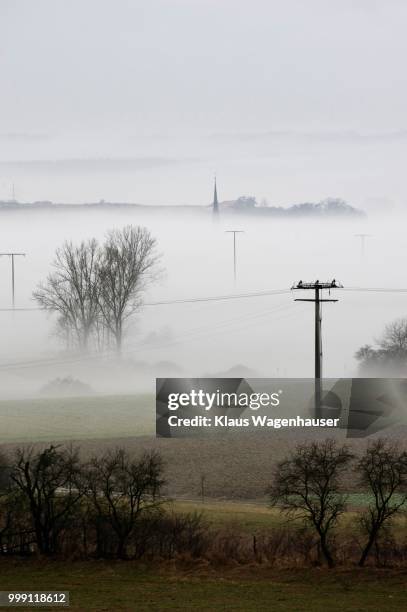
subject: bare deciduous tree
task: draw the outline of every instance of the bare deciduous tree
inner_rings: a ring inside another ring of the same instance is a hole
[[[112,230],[107,235],[106,241],[101,245],[94,239],[76,246],[71,243],[66,243],[57,251],[53,265],[54,269],[45,282],[40,284],[33,294],[34,298],[41,307],[58,314],[57,331],[69,347],[76,345],[87,351],[91,337],[96,348],[101,350],[113,340],[118,351],[121,352],[125,323],[140,309],[142,293],[148,282],[156,278],[159,257],[156,252],[156,242],[147,228],[128,226],[120,230]]]
[[[157,270],[156,265],[159,258],[156,252],[156,241],[146,228],[140,227],[127,226],[121,230],[113,230],[108,233],[107,240],[103,246],[103,250],[99,272],[100,284],[99,304],[104,323],[115,339],[117,350],[121,351],[125,322],[140,308],[142,293],[148,281],[153,279]]]
[[[298,445],[288,458],[278,463],[272,484],[269,490],[271,505],[279,505],[282,511],[311,525],[318,535],[322,553],[329,567],[334,567],[334,559],[332,554],[329,540],[333,528],[346,507],[346,498],[342,493],[340,478],[352,459],[352,455],[346,446],[338,446],[334,440],[329,439],[322,442],[315,442]]]
[[[83,494],[80,477],[80,466],[77,451],[70,449],[60,449],[52,445],[44,450],[36,452],[32,449],[23,448],[16,450],[16,456],[11,474],[11,479],[17,489],[26,499],[29,506],[29,510],[39,552],[43,554],[51,554],[57,552],[59,543],[59,536],[61,532],[68,524],[72,511]]]
[[[386,326],[383,336],[379,339],[379,344],[382,349],[396,354],[399,353],[405,357],[407,353],[407,318],[400,318],[387,325]]]
[[[64,335],[68,337],[73,336],[81,349],[87,349],[90,336],[98,316],[99,306],[98,258],[100,254],[97,241],[93,239],[87,242],[83,242],[78,246],[65,242],[63,246],[56,251],[56,256],[53,264],[54,270],[48,277],[45,283],[39,285],[33,296],[39,305],[47,310],[59,313],[58,322]]]
[[[358,462],[355,469],[359,475],[360,485],[372,496],[372,500],[362,514],[359,520],[363,531],[367,536],[367,540],[362,550],[359,566],[364,565],[373,546],[377,543],[381,530],[386,526],[390,526],[393,519],[406,505],[407,501],[407,452],[401,449],[393,441],[378,439],[370,444]]]
[[[160,503],[158,496],[163,483],[163,463],[159,454],[153,452],[143,454],[139,459],[132,459],[122,448],[99,457],[94,457],[90,462],[86,472],[86,485],[87,495],[93,506],[100,524],[106,521],[113,530],[117,538],[117,555],[121,558],[127,557],[127,547],[128,541],[134,530],[140,516],[159,507]]]

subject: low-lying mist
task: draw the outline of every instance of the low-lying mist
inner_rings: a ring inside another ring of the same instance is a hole
[[[19,251],[27,254],[15,260],[16,311],[1,310],[0,382],[2,398],[39,395],[53,380],[70,378],[89,386],[92,393],[129,393],[154,389],[156,376],[227,376],[304,377],[313,376],[314,310],[312,303],[294,301],[295,297],[313,297],[302,292],[224,300],[155,305],[150,303],[274,290],[289,290],[294,282],[338,279],[347,290],[332,290],[330,297],[340,301],[323,305],[323,374],[328,377],[357,376],[356,350],[366,343],[374,344],[386,324],[406,313],[407,293],[350,292],[349,288],[404,288],[407,283],[399,272],[407,250],[403,215],[375,216],[365,219],[298,219],[282,220],[228,213],[215,222],[209,209],[152,209],[140,208],[109,210],[71,210],[1,211],[0,252]],[[123,227],[128,224],[146,226],[157,240],[164,272],[159,281],[149,286],[144,296],[145,304],[127,327],[121,358],[108,351],[100,355],[69,353],[54,334],[55,317],[43,311],[18,309],[37,308],[31,293],[50,271],[55,251],[66,240],[76,242],[94,237],[101,241],[108,229]],[[0,307],[11,308],[11,266],[9,257],[0,257]],[[226,230],[244,230],[237,237],[237,279],[235,284],[233,270],[233,236]],[[354,234],[368,234],[363,254],[360,239]]]

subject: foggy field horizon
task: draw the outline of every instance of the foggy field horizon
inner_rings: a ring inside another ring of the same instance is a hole
[[[346,289],[330,292],[339,302],[323,306],[324,377],[357,377],[357,364],[353,355],[362,344],[374,344],[388,322],[405,315],[407,294],[399,293],[352,292],[349,288],[405,288],[407,284],[398,271],[407,254],[403,228],[406,218],[400,214],[370,216],[366,218],[300,219],[281,220],[241,215],[222,215],[216,223],[209,209],[197,215],[154,213],[145,208],[136,210],[3,211],[1,215],[0,240],[3,252],[14,250],[27,253],[25,258],[16,258],[16,312],[0,310],[3,340],[0,350],[0,375],[3,398],[37,396],[45,385],[57,377],[72,377],[90,385],[93,393],[124,394],[153,390],[155,376],[188,376],[223,375],[278,377],[313,377],[314,308],[312,304],[294,302],[295,292],[288,292],[294,282],[337,279]],[[112,352],[102,357],[67,353],[53,334],[55,317],[43,311],[19,311],[18,308],[35,308],[31,293],[50,271],[55,251],[66,240],[77,243],[94,237],[101,241],[108,230],[129,224],[146,226],[156,239],[164,272],[158,282],[150,286],[144,297],[145,304],[133,319],[125,339],[122,358],[117,362]],[[287,294],[190,303],[146,305],[155,302],[272,291],[287,290]],[[0,309],[11,307],[10,260],[3,256],[0,260]],[[230,229],[244,230],[237,237],[237,283],[233,282],[233,250]],[[360,240],[355,234],[369,234],[362,257]]]

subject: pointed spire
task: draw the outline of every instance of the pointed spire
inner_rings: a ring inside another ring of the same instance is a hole
[[[218,214],[219,212],[219,205],[217,193],[217,185],[216,176],[215,174],[214,183],[214,193],[213,208],[213,212],[214,214]]]

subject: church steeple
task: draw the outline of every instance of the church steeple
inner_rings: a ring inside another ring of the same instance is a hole
[[[214,190],[213,209],[213,214],[218,215],[219,213],[219,205],[217,193],[217,186],[216,177],[215,175],[214,184]]]

